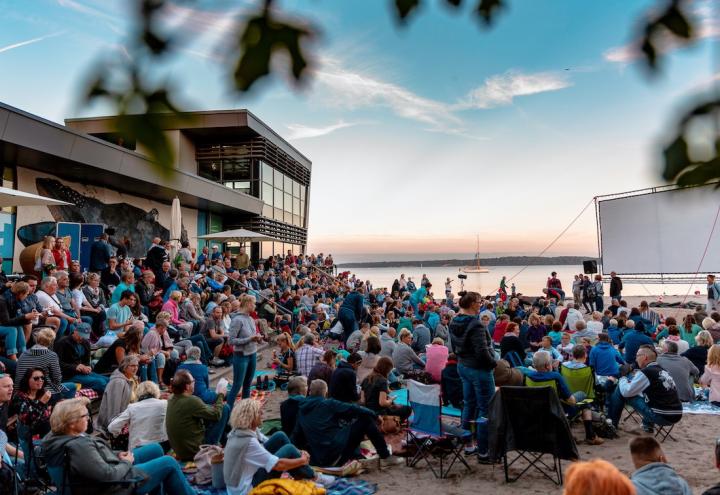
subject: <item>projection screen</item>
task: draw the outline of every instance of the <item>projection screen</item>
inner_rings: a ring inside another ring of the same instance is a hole
[[[677,189],[622,197],[598,201],[602,269],[605,274],[615,271],[619,274],[694,274],[705,250],[720,203],[720,190],[716,190],[714,185],[700,187]],[[720,273],[720,222],[719,220],[700,269],[700,273]]]

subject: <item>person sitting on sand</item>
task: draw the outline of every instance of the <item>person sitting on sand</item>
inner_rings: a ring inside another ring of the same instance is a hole
[[[318,466],[340,466],[356,456],[359,445],[366,437],[371,441],[379,456],[381,465],[392,465],[402,463],[403,460],[391,455],[384,438],[377,425],[377,416],[373,411],[361,406],[326,398],[328,385],[322,380],[314,380],[307,397],[301,402],[295,428],[291,438],[294,444],[307,446],[312,464]],[[348,422],[348,418],[354,418],[353,422]]]
[[[654,437],[642,436],[633,439],[630,443],[630,449],[632,460],[636,470],[631,476],[631,480],[635,487],[637,495],[655,495],[660,494],[691,495],[692,491],[686,481],[667,463],[667,459],[658,441]]]
[[[230,417],[230,423],[233,429],[229,434],[227,443],[224,451],[225,457],[223,472],[228,495],[246,495],[256,486],[266,480],[281,477],[285,471],[295,479],[302,480],[312,480],[324,486],[329,486],[336,481],[334,477],[315,472],[309,465],[311,456],[306,452],[298,450],[290,441],[285,432],[277,432],[268,438],[257,429],[262,425],[262,407],[259,401],[249,399],[243,399],[235,404]]]
[[[307,379],[301,375],[290,378],[287,389],[288,398],[280,404],[280,415],[282,431],[290,437],[295,427],[300,403],[304,400],[307,394],[308,386]]]

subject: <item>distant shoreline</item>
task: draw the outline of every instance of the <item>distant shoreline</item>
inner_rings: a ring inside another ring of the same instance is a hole
[[[534,256],[508,256],[504,257],[481,258],[479,263],[483,266],[514,266],[537,265],[582,265],[582,261],[593,260],[597,259],[592,257],[572,256],[540,257]],[[461,267],[474,265],[475,259],[447,259],[445,260],[402,261],[349,262],[337,264],[337,268],[375,268],[398,267]]]

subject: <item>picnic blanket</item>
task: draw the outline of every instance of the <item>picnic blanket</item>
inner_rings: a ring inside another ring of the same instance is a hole
[[[716,407],[712,405],[706,401],[692,401],[694,402],[689,402],[682,403],[683,407],[683,414],[713,415],[720,415],[720,407]]]
[[[409,405],[408,400],[408,393],[407,389],[399,389],[390,393],[390,397],[395,397],[395,403],[399,405]],[[450,406],[442,406],[442,414],[448,416],[457,417],[461,417],[461,410]]]

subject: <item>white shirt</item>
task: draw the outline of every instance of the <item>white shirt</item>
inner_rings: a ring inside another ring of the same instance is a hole
[[[45,292],[40,290],[35,293],[38,299],[40,306],[44,309],[51,309],[56,315],[62,312],[57,295],[51,296]]]
[[[80,289],[75,289],[70,293],[72,294],[72,298],[74,302],[78,307],[82,308],[83,304],[86,300],[86,298],[82,290]]]
[[[125,410],[112,420],[108,427],[108,431],[114,435],[118,435],[126,424],[129,426],[129,449],[130,451],[139,446],[151,443],[159,443],[167,440],[165,421],[167,401],[153,398],[149,398],[141,401],[129,404]]]
[[[572,331],[576,330],[575,326],[576,322],[582,320],[583,317],[579,310],[572,308],[569,309],[566,317],[565,328],[569,329]]]
[[[588,330],[594,333],[596,338],[604,329],[602,322],[592,320],[587,322],[587,330]]]
[[[227,495],[245,495],[249,493],[252,488],[252,479],[258,469],[262,468],[269,472],[271,472],[280,459],[266,450],[262,444],[268,440],[261,432],[257,431],[257,438],[250,439],[243,459],[240,483],[236,487],[226,486]],[[232,461],[237,462],[234,458]]]

